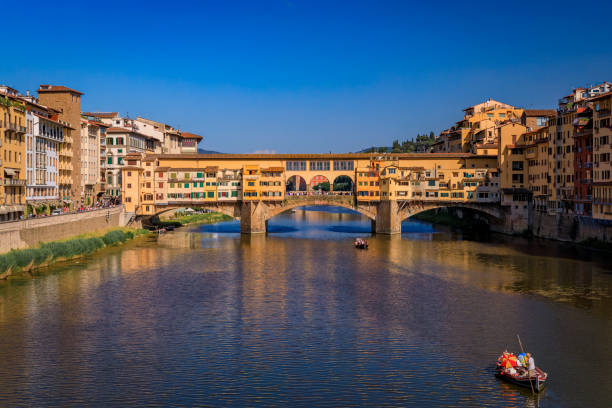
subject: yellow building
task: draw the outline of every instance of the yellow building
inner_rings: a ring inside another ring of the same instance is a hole
[[[284,167],[269,167],[267,168],[262,168],[260,182],[261,198],[266,200],[281,201],[285,198],[285,188],[286,190],[284,175]]]
[[[5,221],[19,219],[23,214],[25,210],[26,164],[26,148],[25,137],[26,131],[25,106],[17,97],[17,92],[11,88],[5,86],[5,91],[0,96],[0,117],[2,133],[1,135],[0,156],[0,220]]]
[[[261,196],[260,177],[259,165],[245,165],[242,172],[243,178],[242,184],[243,186],[243,192],[242,201],[256,201],[260,200]]]
[[[354,195],[357,202],[375,202],[389,200],[438,200],[486,202],[499,201],[499,173],[496,166],[497,159],[494,155],[452,154],[424,154],[380,155],[359,154],[251,155],[150,155],[142,158],[137,154],[129,156],[124,178],[131,181],[123,183],[126,211],[141,214],[157,214],[168,208],[205,204],[220,205],[238,201],[282,201],[292,195]],[[289,182],[289,175],[295,180],[299,177],[308,185],[315,185],[323,179],[338,180],[343,177],[350,181],[352,187],[347,191],[335,191],[323,192],[316,189],[306,190],[296,190],[295,181]],[[134,168],[141,168],[142,172],[135,172]]]
[[[545,126],[525,133],[523,137],[525,148],[524,152],[525,156],[525,164],[527,167],[527,185],[532,194],[533,204],[534,209],[538,211],[546,212],[550,193],[550,182],[548,154],[548,127]]]
[[[612,155],[612,121],[611,117],[612,99],[612,93],[608,93],[603,95],[593,98],[594,142],[593,160],[594,164],[593,175],[593,210],[592,215],[594,219],[612,220],[612,178],[611,174],[612,168],[610,160]]]

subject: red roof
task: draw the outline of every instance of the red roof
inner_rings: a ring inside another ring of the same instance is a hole
[[[107,133],[131,133],[134,132],[130,129],[123,128],[119,127],[111,127],[107,129]]]
[[[79,95],[83,95],[83,93],[67,87],[58,85],[40,85],[39,90],[38,88],[38,93],[42,93],[63,92],[68,92],[75,93]]]
[[[203,139],[203,137],[199,135],[187,132],[181,132],[181,137],[188,139],[195,139],[199,140],[199,141]]]
[[[86,116],[90,116],[100,118],[113,118],[119,115],[118,114],[117,112],[83,112],[82,114]]]

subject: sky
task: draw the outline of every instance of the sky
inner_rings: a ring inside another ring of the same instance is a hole
[[[554,108],[557,100],[573,88],[612,79],[612,50],[609,43],[612,2],[504,2],[314,1],[298,0],[137,2],[108,0],[103,2],[63,1],[4,2],[3,16],[11,16],[9,26],[5,26],[0,82],[24,92],[37,90],[40,84],[64,85],[83,92],[82,111],[117,111],[122,115],[143,116],[204,136],[200,148],[230,153],[274,152],[279,153],[355,152],[371,146],[389,146],[394,139],[406,140],[419,133],[440,132],[462,118],[462,109],[490,98],[525,108]]]

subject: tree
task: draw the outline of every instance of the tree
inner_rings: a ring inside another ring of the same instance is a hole
[[[320,191],[330,191],[330,183],[327,181],[319,183],[313,187],[313,190]]]

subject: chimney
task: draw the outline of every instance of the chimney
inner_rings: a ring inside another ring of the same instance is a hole
[[[30,93],[28,89],[26,92],[26,96],[29,97],[30,95]]]

